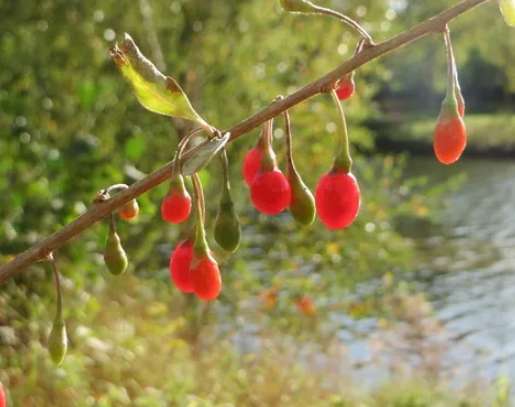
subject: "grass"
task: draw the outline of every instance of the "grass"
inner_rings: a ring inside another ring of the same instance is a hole
[[[322,349],[328,362],[320,363],[320,347],[300,342],[275,330],[264,330],[258,334],[260,346],[249,346],[229,335],[216,334],[216,324],[209,318],[197,328],[197,335],[188,334],[191,315],[184,314],[184,301],[159,282],[142,281],[129,275],[115,287],[111,285],[99,289],[82,305],[87,310],[79,320],[69,320],[71,348],[62,366],[58,368],[52,365],[42,343],[37,338],[8,352],[2,364],[8,368],[0,372],[0,378],[9,392],[14,406],[95,407],[127,406],[146,407],[185,406],[198,407],[230,406],[391,407],[477,407],[491,404],[495,400],[497,407],[507,407],[509,402],[509,383],[501,380],[498,385],[470,385],[460,389],[451,387],[445,379],[428,378],[421,371],[419,375],[392,374],[388,380],[372,389],[364,388],[353,379],[353,369],[345,364],[345,344],[332,343]]]

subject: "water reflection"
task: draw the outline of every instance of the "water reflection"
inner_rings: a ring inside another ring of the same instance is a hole
[[[409,278],[420,292],[424,292],[433,308],[435,319],[443,328],[420,340],[418,346],[428,346],[429,342],[441,341],[446,344],[439,356],[443,363],[442,368],[452,374],[453,379],[463,383],[479,379],[491,380],[502,374],[508,374],[511,378],[515,377],[515,174],[515,164],[508,161],[470,160],[453,167],[438,167],[433,160],[417,160],[416,164],[412,162],[410,174],[431,174],[432,181],[439,182],[452,175],[466,174],[466,178],[461,186],[447,198],[447,205],[442,217],[443,229],[439,228],[418,239],[428,259]],[[355,338],[353,357],[359,360],[367,360],[373,353],[370,343],[370,332],[364,332],[362,340]],[[374,380],[381,373],[376,373],[376,368],[368,367],[363,377]],[[393,349],[384,347],[384,357],[388,358]],[[408,351],[404,355],[405,362],[414,355]]]

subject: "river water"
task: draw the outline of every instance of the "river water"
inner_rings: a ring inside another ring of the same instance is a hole
[[[448,374],[451,382],[466,383],[476,380],[489,382],[504,374],[515,380],[515,163],[505,160],[490,160],[468,159],[452,167],[438,166],[434,160],[415,158],[409,169],[410,174],[431,174],[431,182],[439,182],[455,175],[464,177],[460,186],[446,197],[445,208],[439,220],[442,225],[417,239],[427,259],[407,278],[416,291],[423,293],[431,312],[417,314],[408,324],[398,324],[394,330],[379,329],[377,320],[360,321],[354,329],[358,334],[350,335],[342,331],[342,341],[348,343],[350,356],[364,381],[373,382],[386,378],[397,360],[417,371],[421,366]],[[381,354],[380,365],[376,357]]]

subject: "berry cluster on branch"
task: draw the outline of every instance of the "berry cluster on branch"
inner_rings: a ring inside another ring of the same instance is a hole
[[[140,104],[152,113],[189,120],[200,127],[180,141],[173,161],[131,186],[115,185],[99,192],[91,209],[74,222],[0,267],[0,284],[37,261],[44,261],[52,266],[57,294],[56,316],[49,341],[49,349],[53,360],[58,364],[62,362],[67,348],[66,328],[62,315],[62,297],[59,274],[53,253],[71,239],[102,219],[108,219],[109,231],[103,256],[108,270],[117,275],[124,273],[129,262],[116,229],[116,213],[122,220],[133,221],[140,213],[136,197],[170,179],[170,189],[161,204],[162,220],[182,227],[182,238],[170,255],[170,279],[182,293],[195,293],[201,300],[210,301],[217,298],[222,288],[221,273],[208,245],[205,228],[205,201],[198,172],[213,157],[218,156],[223,170],[223,187],[213,235],[220,248],[232,253],[238,249],[241,236],[239,221],[232,200],[228,173],[227,144],[256,127],[263,126],[259,141],[245,156],[242,172],[255,208],[266,215],[274,216],[288,209],[299,224],[306,226],[312,224],[317,214],[324,225],[331,230],[349,227],[357,217],[361,202],[359,185],[353,174],[349,138],[342,102],[355,95],[355,70],[369,61],[432,33],[443,33],[448,65],[448,86],[434,133],[434,154],[442,164],[452,164],[458,160],[465,148],[467,136],[463,120],[465,106],[458,79],[458,72],[452,46],[448,23],[459,15],[488,0],[464,0],[440,14],[389,40],[377,44],[361,25],[349,17],[330,9],[322,8],[307,0],[280,0],[281,7],[288,12],[326,15],[337,18],[356,32],[359,38],[354,56],[333,71],[286,97],[279,96],[270,106],[224,132],[206,122],[194,109],[186,94],[175,79],[162,73],[140,51],[129,35],[110,51],[114,61],[131,86]],[[295,166],[293,155],[293,131],[288,109],[316,95],[331,94],[339,118],[338,143],[332,167],[319,181],[314,196],[305,184]],[[272,138],[274,118],[284,115],[287,149],[286,174],[279,169],[273,148]],[[508,25],[515,25],[515,0],[498,0],[501,11]],[[190,148],[193,134],[205,134],[206,142]],[[183,177],[190,177],[194,192],[192,200]]]

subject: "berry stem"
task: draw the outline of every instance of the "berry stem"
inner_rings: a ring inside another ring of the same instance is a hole
[[[333,171],[337,171],[342,170],[347,173],[351,171],[352,163],[352,159],[350,153],[349,139],[348,134],[346,120],[344,112],[341,104],[338,98],[336,91],[333,89],[331,93],[332,98],[337,108],[339,116],[338,126],[339,138],[339,143],[333,167]]]
[[[223,177],[224,185],[224,197],[230,199],[230,185],[229,168],[229,164],[227,154],[225,146],[220,154],[220,160],[222,164]]]
[[[446,96],[444,102],[454,114],[457,110],[456,87],[457,81],[457,74],[451,40],[450,37],[450,32],[448,26],[446,26],[444,32],[444,42],[446,51],[447,59],[448,76],[447,79],[447,89]]]
[[[364,40],[367,46],[373,46],[374,42],[370,34],[356,21],[350,17],[334,10],[316,5],[313,4],[313,9],[315,13],[322,14],[333,17],[339,20],[356,31]]]
[[[449,48],[452,59],[453,71],[453,89],[459,106],[461,99],[461,103],[464,104],[463,96],[462,95],[458,77],[458,70],[457,65],[450,34],[450,30],[447,26],[444,34],[447,47]]]
[[[286,138],[287,156],[287,160],[290,172],[296,172],[296,169],[293,157],[293,139],[291,121],[289,111],[285,110],[283,114],[285,122]]]
[[[196,173],[192,178],[194,188],[195,196],[195,205],[197,218],[196,227],[196,232],[194,246],[194,250],[197,255],[201,257],[209,255],[209,248],[207,242],[205,230],[204,226],[205,212],[204,196],[200,179]]]
[[[62,312],[62,293],[60,279],[60,275],[57,266],[55,258],[53,254],[54,253],[50,253],[47,258],[50,263],[51,267],[54,277],[54,281],[56,292],[57,299],[56,308],[55,321],[63,321]]]
[[[109,195],[112,193],[116,193],[127,189],[130,187],[126,184],[115,184],[110,186],[105,190]]]
[[[266,122],[264,126],[263,139],[264,143],[262,165],[262,169],[265,171],[273,171],[276,167],[276,160],[272,145],[273,137],[273,124],[275,120],[271,119]]]

